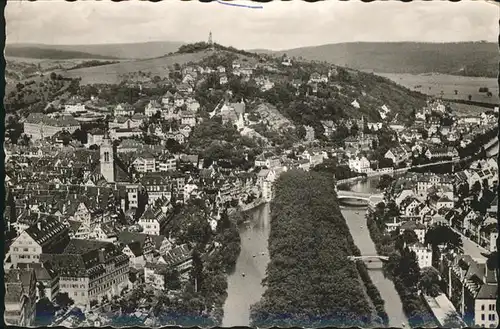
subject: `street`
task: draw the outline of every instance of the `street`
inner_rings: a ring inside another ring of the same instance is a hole
[[[463,252],[465,255],[469,255],[474,259],[486,261],[486,257],[485,257],[480,253],[489,253],[489,251],[475,243],[455,229],[452,229],[462,237],[463,247]]]

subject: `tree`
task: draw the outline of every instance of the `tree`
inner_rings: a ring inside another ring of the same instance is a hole
[[[479,193],[481,190],[481,183],[478,181],[476,181],[473,185],[470,191],[471,194],[477,197]]]
[[[196,292],[200,291],[203,287],[203,263],[201,259],[201,255],[197,249],[194,249],[192,255],[192,266],[191,275],[193,282],[195,286],[195,290]]]
[[[471,101],[472,97],[473,96],[469,94],[468,96],[468,100]]]
[[[57,76],[55,72],[51,72],[50,77],[51,80],[56,80],[57,78]]]
[[[463,243],[461,238],[459,234],[453,231],[450,227],[446,226],[437,225],[430,228],[427,232],[425,236],[425,244],[431,244],[435,248],[443,244],[447,250],[456,250],[462,247]]]
[[[44,297],[39,300],[36,304],[36,315],[35,322],[36,326],[48,326],[52,324],[53,320],[56,310],[54,305],[48,298]]]
[[[426,268],[422,269],[421,276],[419,283],[419,287],[422,291],[425,294],[432,297],[437,297],[441,292],[439,286],[440,279],[439,273],[435,268],[431,267]]]
[[[301,125],[297,127],[297,132],[296,130],[297,136],[297,137],[301,139],[301,140],[305,139],[306,135],[306,130],[304,126],[302,125]]]
[[[390,186],[394,180],[394,178],[389,175],[384,174],[384,175],[381,176],[378,183],[377,188],[381,190],[384,190]]]
[[[396,249],[402,251],[406,246],[414,244],[418,242],[418,238],[416,234],[413,230],[406,230],[396,238]]]
[[[74,303],[73,299],[70,298],[67,292],[65,293],[58,293],[55,297],[55,303],[60,307],[63,309],[67,309],[70,306],[74,304]]]

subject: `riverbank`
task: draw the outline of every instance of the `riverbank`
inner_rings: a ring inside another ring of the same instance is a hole
[[[273,201],[271,221],[272,231],[269,240],[270,262],[267,269],[267,275],[264,281],[267,287],[260,301],[251,308],[251,325],[259,327],[282,326],[301,326],[312,327],[335,326],[357,326],[364,327],[371,326],[376,319],[374,308],[364,288],[364,283],[358,273],[355,263],[347,258],[355,252],[349,230],[337,205],[331,202],[336,199],[333,179],[318,173],[292,170],[281,175],[275,184],[276,197]]]

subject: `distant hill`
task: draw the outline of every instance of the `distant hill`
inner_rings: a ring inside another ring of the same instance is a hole
[[[279,56],[285,54],[292,57],[301,57],[307,60],[324,61],[341,66],[345,66],[359,70],[386,73],[405,73],[418,74],[435,72],[436,73],[472,76],[497,77],[499,57],[498,45],[494,43],[480,42],[440,43],[424,43],[402,42],[400,43],[342,43],[292,49],[280,51],[256,50],[262,53],[273,54]]]
[[[6,46],[6,56],[16,57],[54,59],[66,59],[81,58],[104,59],[142,59],[159,57],[172,52],[176,52],[180,46],[185,43],[180,42],[146,42],[142,43],[110,44],[78,45],[55,45],[33,44],[11,44]]]

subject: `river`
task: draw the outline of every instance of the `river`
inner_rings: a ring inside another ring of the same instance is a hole
[[[249,211],[253,217],[251,222],[240,226],[241,246],[241,252],[237,260],[234,273],[228,277],[228,295],[224,307],[224,315],[222,325],[226,327],[235,326],[249,326],[250,306],[259,301],[265,289],[260,283],[264,277],[269,258],[267,250],[267,242],[269,234],[270,208],[268,203]],[[385,308],[390,320],[390,325],[394,327],[401,327],[402,322],[407,326],[409,325],[403,312],[401,300],[394,287],[393,282],[385,278],[380,268],[369,269],[370,276],[385,301]],[[350,209],[344,208],[342,213],[346,220],[354,240],[363,255],[376,255],[376,250],[366,228],[366,221],[364,217],[364,209]],[[354,183],[352,190],[362,192],[375,192],[378,178],[371,178],[367,180]]]
[[[228,296],[225,302],[224,309],[224,315],[222,324],[224,327],[239,326],[249,326],[250,322],[250,306],[259,301],[265,290],[261,284],[262,280],[265,276],[267,265],[269,261],[268,245],[270,214],[270,207],[267,203],[249,211],[252,215],[251,222],[240,225],[241,251],[235,266],[235,272],[228,277]]]
[[[368,266],[369,275],[380,293],[382,298],[385,302],[385,309],[388,315],[389,321],[389,326],[394,327],[401,327],[402,323],[409,328],[407,319],[403,311],[403,306],[400,298],[394,286],[393,282],[385,277],[381,268],[375,268]],[[351,232],[354,242],[359,249],[362,255],[377,255],[375,246],[366,227],[365,209],[350,209],[346,207],[341,209],[343,215]],[[355,183],[351,186],[351,190],[359,192],[378,192],[376,188],[378,178],[373,178]]]

